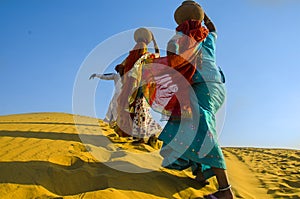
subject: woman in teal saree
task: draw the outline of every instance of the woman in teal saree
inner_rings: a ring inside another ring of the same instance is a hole
[[[182,170],[191,167],[197,181],[203,185],[209,183],[205,180],[215,175],[219,186],[219,190],[213,194],[206,196],[206,198],[212,198],[229,199],[233,198],[231,187],[228,181],[226,171],[226,166],[223,153],[218,143],[218,139],[216,129],[216,120],[215,115],[224,102],[225,98],[225,80],[223,74],[217,66],[216,61],[215,45],[217,36],[215,26],[203,11],[199,4],[192,1],[186,1],[175,11],[175,20],[179,25],[176,29],[176,34],[170,41],[168,45],[168,56],[150,61],[155,71],[146,70],[151,67],[144,66],[143,80],[148,81],[152,77],[152,84],[156,86],[155,92],[147,95],[150,105],[154,105],[157,110],[170,117],[167,123],[159,137],[163,142],[163,146],[160,152],[163,158],[163,166],[170,169]],[[162,82],[167,82],[161,80],[164,76],[162,71],[167,71],[169,82],[163,86],[158,84],[157,79]],[[174,95],[170,96],[169,86],[175,86]],[[162,102],[169,97],[167,105]],[[161,65],[169,65],[167,70]],[[193,12],[189,11],[189,7],[193,7]],[[201,25],[203,19],[206,27]],[[162,108],[156,108],[161,104]]]

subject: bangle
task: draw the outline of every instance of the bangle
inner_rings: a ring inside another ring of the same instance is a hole
[[[221,192],[226,191],[230,189],[231,189],[231,185],[226,186],[228,187],[223,188],[219,188],[220,193]]]

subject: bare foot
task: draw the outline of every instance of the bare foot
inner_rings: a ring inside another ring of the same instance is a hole
[[[203,187],[207,185],[209,185],[209,183],[204,177],[202,172],[200,171],[198,171],[196,176],[195,179],[199,184]]]
[[[145,140],[142,138],[138,138],[140,139],[136,139],[131,143],[136,144],[145,144]]]

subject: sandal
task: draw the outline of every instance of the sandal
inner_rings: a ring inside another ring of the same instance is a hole
[[[223,188],[219,188],[218,192],[217,192],[213,194],[208,195],[204,196],[206,199],[219,199],[214,195],[219,192],[222,192],[227,191],[231,189],[231,185],[226,186],[228,187]]]
[[[212,194],[205,196],[205,199],[219,199],[217,197]]]

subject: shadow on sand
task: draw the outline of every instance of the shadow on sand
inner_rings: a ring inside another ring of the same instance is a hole
[[[10,183],[24,185],[39,185],[55,194],[62,196],[74,195],[94,191],[104,190],[109,188],[113,188],[119,190],[143,192],[154,196],[168,198],[173,198],[176,193],[191,187],[198,189],[202,187],[195,181],[188,177],[179,177],[163,171],[154,171],[146,173],[127,173],[113,169],[101,162],[86,162],[79,158],[75,157],[76,161],[73,161],[70,166],[65,166],[45,161],[26,161],[0,162],[0,183]],[[82,136],[84,136],[85,144],[91,144],[95,146],[111,144],[108,138],[102,135],[82,135],[59,132],[27,131],[9,131],[1,130],[0,137],[14,137],[59,140],[81,142],[82,144]],[[131,164],[138,170],[140,169],[138,166]],[[113,163],[118,164],[118,162]]]
[[[114,188],[118,190],[138,191],[161,197],[172,198],[174,194],[191,187],[198,189],[202,187],[193,180],[187,177],[178,177],[162,171],[155,171],[141,174],[127,173],[115,170],[101,163],[88,163],[78,159],[72,166],[64,166],[48,162],[39,161],[19,162],[0,162],[0,183],[12,183],[24,185],[40,185],[53,193],[62,196],[75,195],[92,191],[104,190],[108,188]],[[11,174],[17,172],[17,174],[11,175]]]

